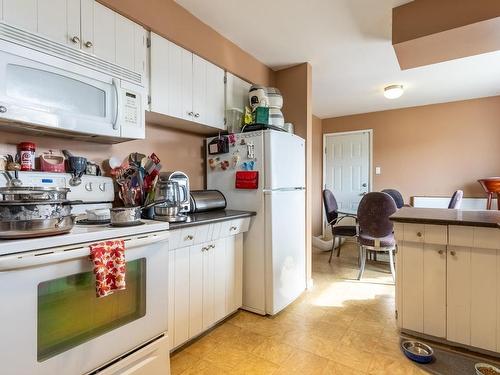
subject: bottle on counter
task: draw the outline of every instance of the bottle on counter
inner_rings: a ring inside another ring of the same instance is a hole
[[[31,142],[21,142],[18,146],[21,167],[21,171],[32,171],[35,167],[35,157],[36,145]]]

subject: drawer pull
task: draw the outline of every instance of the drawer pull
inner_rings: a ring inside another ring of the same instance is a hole
[[[206,247],[202,247],[201,250],[203,252],[208,250],[208,248]]]
[[[194,236],[190,235],[189,235],[185,237],[185,240],[189,241],[194,239]]]
[[[237,227],[233,226],[231,226],[230,229],[230,231],[233,231],[239,229]]]
[[[443,250],[439,250],[438,253],[439,255],[443,255],[444,253],[444,251]]]
[[[451,252],[450,250],[450,254],[453,256],[456,256],[456,252],[452,250]]]
[[[421,232],[417,232],[417,237],[422,237],[422,233]]]
[[[213,245],[211,245],[208,247],[214,249],[216,246],[212,244]]]

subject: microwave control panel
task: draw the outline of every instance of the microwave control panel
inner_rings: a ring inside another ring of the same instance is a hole
[[[141,104],[140,96],[136,94],[131,92],[125,91],[124,96],[125,96],[124,101],[124,120],[126,124],[133,125],[139,125],[139,113]]]

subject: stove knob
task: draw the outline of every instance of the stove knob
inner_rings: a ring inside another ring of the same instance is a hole
[[[106,190],[106,185],[105,183],[101,183],[100,185],[99,183],[99,189],[103,192],[107,191]]]
[[[90,191],[94,190],[92,188],[92,183],[90,182],[85,185],[85,189],[90,192]]]

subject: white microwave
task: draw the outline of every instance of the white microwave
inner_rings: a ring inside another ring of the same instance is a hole
[[[49,134],[114,143],[132,139],[143,139],[145,135],[145,109],[146,91],[144,87],[142,75],[108,62],[89,54],[71,48],[9,25],[0,22],[0,127],[4,130]]]

